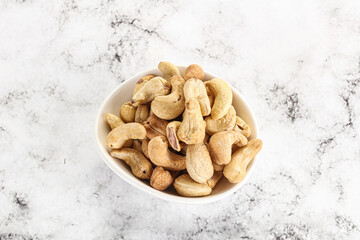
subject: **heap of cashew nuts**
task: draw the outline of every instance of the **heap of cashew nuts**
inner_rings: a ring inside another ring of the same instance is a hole
[[[126,102],[121,106],[119,117],[109,113],[105,118],[112,130],[108,135],[106,140],[107,146],[111,148],[110,156],[125,161],[135,176],[141,179],[150,180],[150,185],[154,188],[162,191],[168,188],[173,184],[178,194],[189,197],[205,196],[210,194],[217,183],[224,176],[232,183],[238,183],[245,178],[248,165],[262,148],[262,141],[258,139],[247,140],[251,134],[251,129],[247,123],[237,115],[232,103],[232,91],[229,85],[222,79],[212,79],[204,82],[204,73],[201,67],[195,64],[190,65],[182,76],[176,66],[168,62],[161,62],[158,67],[164,76],[147,75],[141,78],[136,84],[131,102]]]

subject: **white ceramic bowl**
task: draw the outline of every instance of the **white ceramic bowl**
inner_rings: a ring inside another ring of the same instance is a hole
[[[130,169],[123,161],[113,158],[109,154],[109,149],[105,144],[106,137],[110,130],[108,125],[104,117],[108,113],[118,115],[120,108],[123,103],[131,100],[134,87],[137,81],[143,76],[149,74],[155,74],[161,76],[161,72],[156,68],[138,74],[128,79],[121,84],[106,98],[101,107],[96,118],[95,131],[95,137],[97,148],[101,157],[108,166],[119,176],[125,181],[131,185],[147,193],[165,200],[173,202],[191,204],[201,204],[213,202],[224,198],[233,193],[246,183],[253,171],[256,161],[256,157],[247,168],[247,174],[245,178],[241,183],[233,184],[223,177],[217,184],[209,196],[194,198],[190,198],[179,196],[176,192],[173,187],[165,191],[159,191],[153,188],[145,181],[138,179],[131,173]],[[246,101],[236,89],[231,86],[233,94],[233,104],[237,114],[247,122],[251,127],[252,131],[251,138],[258,138],[258,131],[254,115]],[[205,72],[205,80],[207,80],[218,77],[208,72]],[[179,69],[182,75],[187,67],[183,66],[178,66]]]

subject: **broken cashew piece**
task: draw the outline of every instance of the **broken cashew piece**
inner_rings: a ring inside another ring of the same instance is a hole
[[[213,189],[204,183],[198,183],[193,180],[188,174],[184,174],[176,178],[174,182],[174,186],[178,194],[182,196],[191,197],[196,197],[209,195]]]
[[[240,182],[244,179],[246,175],[247,169],[246,169],[248,165],[254,158],[261,149],[263,144],[261,140],[259,139],[253,139],[249,141],[247,145],[239,149],[232,155],[230,163],[225,166],[223,172],[225,177],[232,183],[236,183]]]
[[[151,79],[155,77],[156,76],[150,75],[145,75],[147,76],[143,76],[136,84],[134,88],[133,95],[135,95],[140,89],[141,88]]]
[[[150,159],[155,165],[160,166],[166,169],[175,171],[184,170],[186,167],[186,157],[179,155],[176,154],[172,152],[168,149],[168,142],[165,137],[161,136],[159,136],[150,140],[149,144],[148,145],[148,154],[150,158]]]
[[[149,116],[149,106],[145,104],[141,104],[137,107],[135,115],[135,122],[140,123],[142,123],[146,121]]]
[[[130,139],[145,139],[146,135],[146,132],[145,127],[138,123],[128,123],[126,124],[120,125],[120,126],[112,130],[108,135],[106,139],[106,143],[108,147],[115,149],[119,149],[119,148],[123,147],[124,143]]]
[[[169,94],[171,86],[170,83],[163,78],[161,77],[154,77],[144,84],[136,93],[133,97],[132,100],[134,103],[134,105],[137,105],[145,103],[152,101],[155,97]]]
[[[247,144],[247,138],[240,133],[241,132],[229,131],[223,131],[215,134],[210,138],[209,144],[211,157],[214,162],[219,165],[225,165],[229,163],[231,159],[232,147],[234,145],[243,146]]]
[[[166,170],[165,170],[161,167],[156,167],[153,171],[150,180],[150,185],[155,189],[160,190],[162,191],[166,189],[173,183],[174,179],[170,172]]]
[[[198,144],[194,144],[190,145],[187,147],[186,156],[186,168],[189,174],[193,180],[199,183],[204,183],[213,176],[214,171],[211,158],[208,150],[205,144],[204,143],[200,143]]]
[[[222,178],[223,174],[223,172],[221,171],[215,171],[212,177],[206,182],[209,187],[214,188],[218,181]]]
[[[158,64],[158,68],[162,73],[164,78],[168,81],[170,81],[173,76],[176,75],[180,75],[180,73],[177,67],[173,64],[169,62],[161,62]]]
[[[126,124],[121,120],[122,119],[113,114],[107,113],[109,114],[106,114],[105,118],[111,129],[113,129],[123,124]]]
[[[181,124],[181,122],[179,121],[175,121],[168,123],[168,124],[166,128],[166,136],[168,140],[171,147],[175,150],[179,152],[181,150],[181,146],[179,142],[179,140],[177,136],[177,132]]]
[[[212,135],[218,132],[228,130],[233,130],[236,122],[236,114],[235,110],[233,106],[231,106],[228,112],[221,118],[216,120],[211,117],[210,116],[205,118],[206,124],[206,132],[211,135]]]
[[[213,79],[211,80],[206,82],[205,84],[214,95],[215,99],[214,98],[214,103],[211,110],[211,117],[216,120],[222,118],[228,111],[232,103],[232,97],[233,97],[231,88],[227,82],[221,79]]]
[[[198,102],[195,98],[191,98],[186,104],[186,108],[184,113],[183,116],[183,120],[181,124],[177,133],[179,139],[187,144],[194,144],[203,142],[205,135],[205,121],[204,121],[201,113],[200,106]]]
[[[147,160],[141,152],[135,149],[128,148],[124,148],[122,149],[116,149],[111,151],[110,154],[111,156],[122,160],[126,162],[126,164],[130,166],[132,173],[137,177],[141,179],[150,179],[153,170],[151,162]]]
[[[205,79],[204,78],[204,72],[202,68],[198,65],[197,64],[193,64],[189,66],[188,66],[186,70],[185,69],[184,78],[186,80],[193,78],[201,80]]]
[[[136,108],[129,102],[127,102],[123,104],[120,109],[120,116],[122,120],[126,123],[134,122],[135,120],[135,116]]]
[[[170,94],[165,96],[159,96],[154,99],[151,104],[151,109],[154,114],[159,118],[168,120],[173,119],[179,116],[184,110],[185,106],[185,102],[183,90],[184,85],[186,81],[179,75],[174,75],[171,79],[172,90]]]
[[[184,86],[184,90],[185,102],[187,103],[191,98],[195,98],[199,103],[201,110],[202,116],[207,116],[210,114],[211,110],[210,103],[204,83],[200,80],[193,78],[186,81]]]
[[[251,134],[251,129],[249,125],[241,118],[238,116],[236,116],[236,125],[234,127],[234,131],[238,131],[242,133],[245,137],[249,138]]]

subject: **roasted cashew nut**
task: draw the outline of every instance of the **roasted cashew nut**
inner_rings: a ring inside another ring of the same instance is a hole
[[[145,103],[152,101],[155,97],[169,94],[171,86],[170,83],[161,77],[154,77],[144,84],[135,94],[132,99],[134,105],[137,105]]]
[[[223,165],[229,163],[231,159],[232,147],[234,145],[243,146],[247,144],[247,138],[240,133],[241,132],[229,131],[223,131],[215,134],[210,138],[209,144],[211,157],[214,162],[219,165]]]
[[[122,120],[126,123],[134,122],[135,121],[135,117],[136,109],[130,102],[127,102],[123,104],[120,109],[120,116]]]
[[[185,80],[189,80],[189,79],[193,78],[201,80],[205,79],[204,78],[204,72],[202,68],[198,65],[197,64],[193,64],[189,66],[188,66],[186,70],[185,69],[184,78]]]
[[[111,156],[125,161],[127,165],[129,165],[133,174],[137,177],[141,179],[150,179],[153,170],[152,165],[144,156],[141,152],[135,149],[128,148],[125,148],[121,149],[116,149],[111,151],[110,154]]]
[[[238,116],[236,116],[236,125],[234,127],[234,131],[238,131],[242,133],[245,137],[249,138],[251,134],[251,128],[243,119]]]
[[[206,183],[206,181],[210,179],[213,175],[214,171],[211,158],[208,150],[205,144],[204,143],[200,143],[198,144],[194,144],[190,145],[187,147],[186,156],[186,168],[189,174],[193,180],[199,183]]]
[[[223,176],[223,172],[221,171],[215,171],[212,177],[206,182],[209,187],[214,188],[215,186],[222,177]]]
[[[169,62],[160,62],[158,65],[158,69],[163,73],[163,77],[168,81],[170,81],[173,76],[176,75],[180,75],[180,73],[177,67],[173,64]]]
[[[186,108],[184,113],[183,116],[183,120],[181,124],[177,133],[179,139],[187,144],[194,144],[203,142],[205,135],[205,121],[204,121],[201,113],[200,106],[198,102],[195,98],[191,98],[186,104]]]
[[[108,147],[115,149],[119,149],[119,148],[123,147],[124,143],[130,139],[145,139],[146,135],[146,131],[144,127],[141,124],[137,123],[129,123],[121,125],[120,126],[112,130],[108,135],[106,139],[106,143]]]
[[[178,121],[174,121],[169,123],[168,124],[166,128],[166,135],[170,145],[173,149],[179,152],[181,150],[181,146],[179,142],[179,140],[177,136],[177,132],[181,124],[182,123]]]
[[[185,105],[185,101],[184,96],[183,89],[185,82],[183,78],[179,75],[174,75],[171,79],[172,90],[170,94],[165,96],[159,96],[154,99],[151,104],[151,109],[156,116],[162,119],[168,120],[173,119],[177,117],[184,111]]]
[[[211,117],[210,116],[205,118],[206,126],[206,132],[211,135],[212,135],[218,132],[223,131],[229,130],[233,130],[236,122],[236,114],[235,110],[233,106],[231,106],[228,112],[221,118],[216,120]]]
[[[106,114],[105,118],[109,125],[111,129],[113,129],[123,124],[126,124],[121,120],[122,119],[113,114],[107,113],[109,114]]]
[[[148,145],[148,154],[150,158],[150,159],[155,165],[160,166],[164,168],[169,170],[178,171],[182,170],[186,168],[186,158],[183,156],[178,155],[172,152],[168,149],[168,142],[165,137],[161,136],[159,136],[150,140],[149,144]]]
[[[207,185],[207,184],[195,182],[188,174],[184,174],[176,178],[174,182],[174,186],[178,194],[183,196],[190,197],[194,197],[205,196],[210,194],[212,190],[212,188]]]
[[[186,81],[184,86],[184,90],[185,102],[187,103],[191,98],[195,98],[199,103],[201,110],[202,116],[207,116],[210,114],[211,110],[209,99],[207,93],[207,91],[203,82],[203,81],[196,79],[193,78]]]
[[[165,170],[161,167],[156,167],[153,171],[153,172],[150,179],[150,185],[154,188],[162,191],[166,189],[173,183],[174,179],[170,172],[166,170]]]
[[[146,121],[149,116],[149,106],[145,104],[141,104],[137,107],[135,115],[135,122],[140,123],[142,123]]]
[[[149,80],[155,77],[156,76],[150,75],[145,75],[147,76],[143,76],[136,84],[134,88],[133,95],[135,95]]]
[[[232,103],[232,97],[233,97],[231,88],[230,87],[227,82],[221,79],[213,79],[211,80],[206,82],[205,84],[214,95],[215,96],[214,103],[211,110],[211,117],[216,120],[222,118],[228,111]]]
[[[261,140],[259,139],[253,139],[249,141],[247,145],[239,149],[232,155],[230,163],[225,166],[223,172],[225,177],[232,183],[236,183],[240,182],[245,178],[248,164],[250,163],[261,149],[263,144]]]

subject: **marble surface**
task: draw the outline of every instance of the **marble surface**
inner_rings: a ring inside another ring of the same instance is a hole
[[[360,5],[358,1],[302,1],[297,3],[288,1],[186,1],[46,0],[10,0],[0,2],[0,239],[242,239],[360,239],[360,22]],[[264,145],[255,173],[247,184],[233,195],[219,202],[200,206],[175,204],[163,201],[135,189],[116,176],[101,160],[94,147],[94,120],[100,104],[114,88],[127,78],[139,72],[155,66],[163,59],[181,65],[195,63],[231,82],[247,99],[257,116]]]

